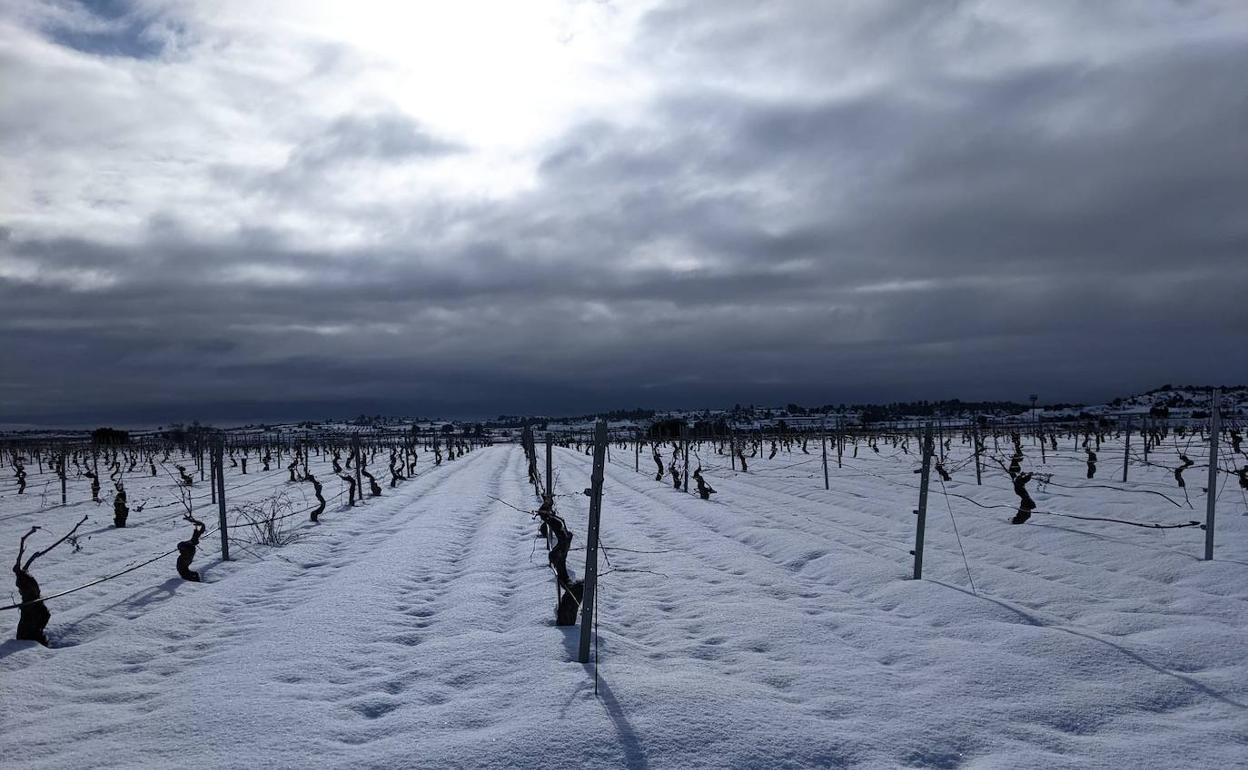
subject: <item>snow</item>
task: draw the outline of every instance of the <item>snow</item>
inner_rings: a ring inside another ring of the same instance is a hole
[[[188,767],[777,767],[1098,768],[1248,767],[1248,506],[1233,477],[1223,476],[1216,561],[1202,562],[1204,532],[1197,528],[1160,531],[1039,514],[1023,527],[1007,524],[1016,500],[1005,473],[990,464],[980,488],[956,438],[945,489],[933,474],[923,581],[911,581],[917,458],[885,443],[831,466],[831,490],[825,492],[817,445],[750,459],[750,473],[734,472],[708,443],[698,450],[705,475],[719,493],[706,502],[657,481],[647,448],[635,473],[632,449],[613,444],[605,486],[597,670],[573,662],[579,630],[553,626],[554,585],[531,517],[510,507],[536,508],[519,446],[490,446],[434,468],[422,452],[419,475],[350,510],[336,499],[316,526],[296,517],[300,540],[281,549],[235,549],[235,561],[219,561],[215,534],[207,536],[195,563],[206,583],[182,583],[173,572],[173,557],[50,603],[52,649],[10,640],[0,646],[0,754],[5,768]],[[71,506],[38,511],[44,477],[28,466],[31,486],[21,498],[0,486],[0,544],[10,556],[32,521],[47,527],[36,545],[56,538],[87,511],[92,517],[78,553],[64,545],[34,565],[46,596],[172,548],[190,530],[178,516],[168,478],[127,480],[131,504],[153,498],[124,531],[111,529],[111,507],[91,503],[83,479],[71,480]],[[1102,446],[1097,479],[1085,480],[1082,449],[1065,437],[1042,467],[1038,450],[1025,441],[1025,468],[1050,472],[1064,487],[1031,488],[1040,510],[1173,523],[1203,519],[1205,468],[1186,471],[1192,509],[1175,507],[1146,488],[1185,500],[1166,467],[1132,465],[1130,483],[1121,483],[1121,444]],[[555,448],[558,505],[577,537],[569,564],[582,572],[590,457],[575,449]],[[285,469],[243,478],[230,468],[228,500],[256,499],[284,487],[301,508],[310,485],[287,485]],[[1173,467],[1177,447],[1166,446],[1149,459]],[[314,460],[328,498],[339,483]],[[1198,441],[1187,453],[1203,464]]]

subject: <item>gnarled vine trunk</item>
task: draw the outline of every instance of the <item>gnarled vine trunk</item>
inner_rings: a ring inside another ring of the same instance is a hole
[[[49,552],[71,537],[89,518],[85,516],[64,536],[45,549],[33,553],[24,564],[22,563],[27,539],[42,528],[34,525],[20,540],[18,554],[12,569],[15,575],[15,583],[21,598],[16,639],[37,642],[45,646],[50,646],[45,630],[52,615],[42,600],[39,584],[29,570],[35,560]]]
[[[1036,505],[1025,486],[1033,477],[1031,473],[1022,473],[1014,478],[1013,489],[1020,499],[1018,510],[1010,522],[1014,524],[1022,524],[1028,520]]]
[[[201,521],[186,513],[182,518],[193,525],[192,535],[189,539],[178,543],[177,548],[179,554],[176,564],[176,569],[180,577],[191,582],[201,582],[201,577],[199,573],[189,568],[195,556],[200,539],[206,530],[206,525]]]
[[[313,483],[314,493],[318,501],[318,506],[310,512],[310,521],[317,522],[320,515],[323,513],[326,506],[326,501],[322,493],[322,484],[311,474],[306,474],[304,480]]]
[[[114,523],[116,528],[124,528],[129,514],[129,509],[127,503],[127,493],[122,485],[119,482],[116,486],[116,492],[113,504],[114,510]]]
[[[700,466],[693,471],[692,478],[696,481],[698,492],[702,500],[709,500],[711,494],[717,493],[705,480],[702,475]]]

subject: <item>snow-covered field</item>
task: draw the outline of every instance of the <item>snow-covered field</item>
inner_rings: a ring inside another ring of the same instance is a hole
[[[888,445],[847,454],[826,492],[816,447],[750,458],[750,473],[733,472],[708,444],[699,449],[705,474],[718,493],[708,503],[654,480],[654,461],[613,444],[605,486],[597,671],[573,662],[578,631],[553,626],[554,585],[531,517],[510,507],[536,508],[519,446],[490,446],[434,468],[422,454],[419,475],[350,510],[335,498],[317,526],[295,517],[302,539],[281,549],[235,549],[235,561],[220,562],[216,535],[207,536],[195,562],[206,583],[181,582],[170,558],[50,602],[52,649],[10,640],[0,644],[0,762],[5,768],[186,767],[645,767],[1248,768],[1248,508],[1234,476],[1222,475],[1216,561],[1204,563],[1201,529],[1154,530],[1040,514],[1021,527],[1007,523],[1017,502],[1006,474],[991,464],[979,488],[964,445],[952,442],[951,483],[932,478],[924,581],[910,580],[918,487],[917,458]],[[167,478],[128,480],[131,504],[151,500],[124,531],[111,528],[111,506],[93,504],[77,479],[69,508],[36,509],[60,500],[32,469],[26,496],[0,485],[0,543],[7,563],[32,522],[47,528],[31,545],[45,545],[90,512],[79,552],[62,545],[32,568],[47,596],[152,557],[189,535]],[[1096,480],[1086,480],[1082,452],[1066,438],[1044,466],[1030,442],[1023,468],[1055,473],[1052,486],[1030,485],[1040,511],[1169,523],[1204,520],[1204,467],[1185,472],[1192,508],[1175,506],[1154,491],[1185,503],[1172,475],[1176,447],[1153,453],[1161,468],[1134,464],[1128,484],[1121,483],[1121,444],[1103,446]],[[584,546],[589,456],[556,448],[558,508]],[[228,500],[258,499],[287,484],[285,469],[243,478],[230,468]],[[10,637],[17,615],[9,610],[0,619]],[[311,490],[289,486],[297,508]],[[568,562],[581,573],[585,552],[576,550]],[[1188,452],[1198,465],[1206,461],[1198,441]]]

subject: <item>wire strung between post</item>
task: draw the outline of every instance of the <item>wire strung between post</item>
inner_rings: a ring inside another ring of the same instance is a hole
[[[978,596],[969,567],[969,565],[956,523],[947,491],[943,479],[938,479],[941,485],[944,496],[955,534],[964,563],[969,583],[973,594]]]
[[[0,607],[0,611],[16,609],[39,602],[59,598],[112,580],[151,564],[178,552],[178,548],[174,548],[135,565],[126,568],[118,572],[102,577],[83,585],[63,591],[28,602],[20,602]],[[272,520],[274,521],[305,514],[319,506],[319,502],[303,510],[290,512]],[[329,498],[326,502],[334,500],[342,496],[346,489]],[[203,537],[219,530],[219,526],[205,531]],[[239,526],[236,521],[234,526]]]
[[[1092,521],[1102,521],[1122,524],[1149,529],[1174,529],[1194,527],[1204,528],[1204,523],[1194,521],[1178,524],[1143,523],[1109,517],[1095,517],[1052,511],[1033,510],[1029,512],[1034,515],[1050,515]],[[950,496],[957,497],[965,500],[981,508],[988,509],[998,509],[1015,510],[1015,506],[996,504],[983,504],[969,497],[955,493],[946,493]]]

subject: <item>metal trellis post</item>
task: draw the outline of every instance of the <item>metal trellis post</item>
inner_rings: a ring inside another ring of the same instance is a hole
[[[921,480],[918,509],[914,511],[917,517],[915,548],[912,552],[914,556],[914,565],[913,578],[917,580],[922,577],[926,515],[932,449],[932,435],[930,423],[924,429],[922,451]]]
[[[1126,422],[1124,434],[1124,445],[1123,468],[1122,481],[1125,483],[1128,479],[1129,456],[1132,421],[1129,416]]]
[[[688,461],[689,442],[686,424],[682,420],[681,427],[682,451],[684,466],[683,491],[688,493],[688,478],[689,474]]]
[[[223,467],[223,444],[219,443],[214,446],[215,457],[216,493],[218,508],[221,543],[222,559],[226,561],[230,560],[229,551],[229,542],[225,495]]]
[[[553,486],[553,437],[548,433],[546,437],[545,446],[546,482],[546,489],[547,497],[552,500],[554,495]]]
[[[828,467],[826,425],[826,417],[821,422],[821,435],[820,433],[823,472],[825,484],[825,490],[830,490],[829,474]]]
[[[1210,416],[1210,440],[1206,520],[1205,531],[1205,560],[1213,560],[1216,503],[1217,497],[1217,486],[1219,467],[1218,446],[1220,423],[1219,405],[1220,393],[1218,389],[1213,389]]]
[[[591,486],[587,491],[590,497],[589,516],[586,546],[586,559],[581,609],[581,630],[579,646],[579,662],[588,664],[593,631],[594,605],[598,568],[597,559],[606,445],[607,439],[607,423],[600,419],[596,425]]]
[[[354,456],[357,498],[362,504],[364,498],[362,482],[362,456],[360,445],[360,440],[358,435],[352,437],[352,448]],[[448,449],[449,447],[449,439],[448,441]]]

